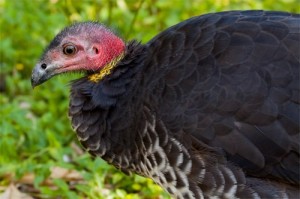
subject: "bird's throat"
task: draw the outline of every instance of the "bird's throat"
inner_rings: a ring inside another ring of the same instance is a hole
[[[116,57],[102,68],[99,72],[89,75],[88,78],[89,80],[96,83],[103,79],[106,76],[110,74],[111,74],[113,68],[115,68],[119,61],[123,58],[124,58],[125,53],[121,53],[120,55]]]

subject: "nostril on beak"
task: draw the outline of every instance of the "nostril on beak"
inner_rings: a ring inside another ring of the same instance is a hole
[[[48,68],[47,67],[47,64],[43,63],[42,65],[41,63],[41,68],[44,69]]]

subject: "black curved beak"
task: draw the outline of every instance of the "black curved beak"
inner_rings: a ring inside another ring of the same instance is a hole
[[[50,69],[54,67],[42,67],[43,64],[38,63],[34,68],[32,72],[31,78],[31,82],[32,88],[36,87],[36,86],[40,85],[45,82],[53,76],[55,75],[53,71],[53,70]]]

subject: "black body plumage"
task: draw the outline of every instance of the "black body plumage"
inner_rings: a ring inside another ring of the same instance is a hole
[[[124,57],[110,75],[97,83],[89,81],[86,76],[72,83],[69,116],[83,146],[92,154],[100,157],[126,172],[133,172],[151,178],[176,198],[295,198],[299,196],[299,131],[299,113],[300,95],[299,91],[300,55],[300,15],[281,12],[249,11],[232,11],[205,15],[189,19],[164,31],[144,45],[134,42],[129,43]]]

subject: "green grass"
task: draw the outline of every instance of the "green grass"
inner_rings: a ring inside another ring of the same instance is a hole
[[[0,193],[9,190],[10,183],[16,186],[22,191],[36,198],[121,198],[133,199],[140,198],[168,198],[167,194],[150,180],[135,175],[127,176],[98,158],[93,158],[82,150],[72,129],[67,116],[69,88],[68,83],[71,79],[77,78],[79,75],[69,75],[56,78],[32,90],[30,83],[30,74],[33,67],[46,45],[61,28],[75,21],[98,20],[108,25],[118,32],[124,39],[129,40],[134,38],[145,42],[167,27],[193,16],[211,12],[234,9],[256,9],[279,10],[299,12],[299,0],[283,0],[274,2],[273,0],[195,0],[185,1],[177,0],[171,1],[165,0],[157,1],[153,0],[135,1],[87,0],[83,1],[69,0],[0,0],[0,70],[0,114],[1,118],[0,135]]]

